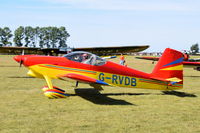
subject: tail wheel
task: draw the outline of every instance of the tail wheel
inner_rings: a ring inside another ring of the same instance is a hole
[[[45,86],[41,89],[44,91],[44,95],[49,98],[52,99],[65,98],[69,96],[69,94],[66,94],[65,91],[59,88],[54,86],[53,89],[49,89],[48,86]]]

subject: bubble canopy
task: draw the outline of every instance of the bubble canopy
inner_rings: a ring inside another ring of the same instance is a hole
[[[100,66],[106,64],[106,60],[96,55],[89,52],[81,51],[75,51],[77,52],[72,52],[63,56],[64,57],[68,59],[69,60],[82,63],[85,64],[93,65],[98,66]]]

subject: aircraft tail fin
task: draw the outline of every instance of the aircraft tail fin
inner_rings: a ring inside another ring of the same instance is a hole
[[[163,54],[156,65],[151,74],[151,78],[154,79],[166,81],[168,81],[173,84],[179,82],[177,83],[183,84],[183,63],[182,65],[183,59],[183,54],[180,52],[173,49],[168,48],[166,48]]]

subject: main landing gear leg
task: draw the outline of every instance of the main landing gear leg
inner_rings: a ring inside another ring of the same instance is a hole
[[[48,89],[53,89],[53,87],[52,83],[51,78],[47,77],[49,76],[44,76],[45,79],[47,83],[48,87]]]

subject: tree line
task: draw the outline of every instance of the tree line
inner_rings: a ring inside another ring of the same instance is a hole
[[[12,32],[9,27],[5,27],[1,28],[0,26],[0,46],[10,46],[27,47],[31,47],[50,48],[56,48],[65,47],[67,46],[66,42],[68,37],[70,37],[69,33],[67,32],[65,27],[62,26],[58,28],[59,27],[50,27],[52,26],[46,27],[37,27],[25,26],[27,27],[20,26],[14,31],[14,35]]]

